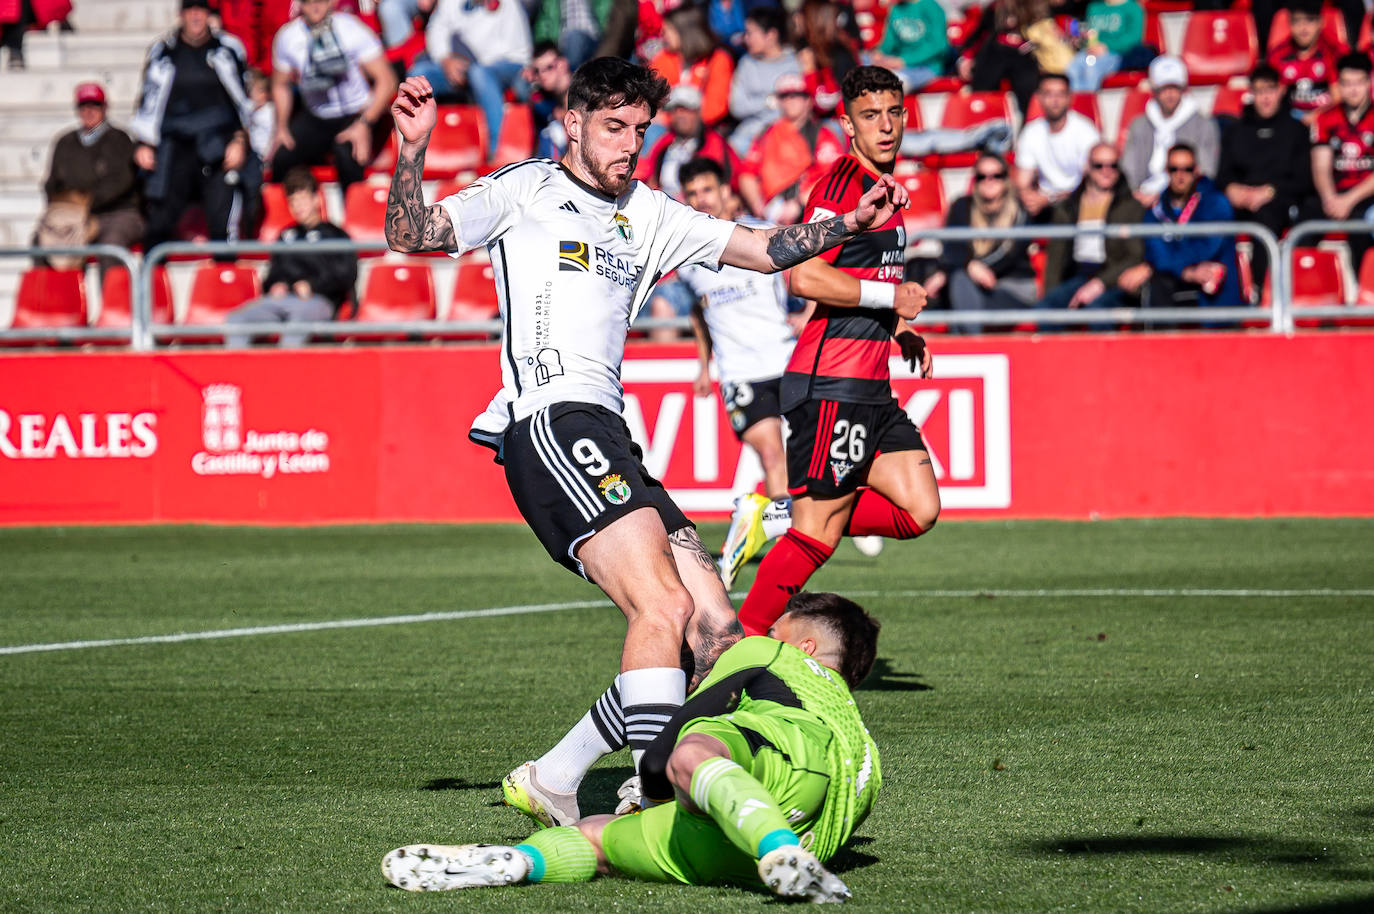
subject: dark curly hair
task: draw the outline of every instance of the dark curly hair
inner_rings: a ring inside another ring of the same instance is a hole
[[[795,618],[806,618],[821,623],[841,644],[841,662],[839,671],[851,690],[856,688],[872,670],[876,657],[876,645],[881,624],[855,602],[834,593],[800,592],[789,599],[785,612]]]
[[[853,68],[844,77],[841,84],[841,90],[846,111],[853,101],[868,93],[887,92],[895,92],[899,98],[904,94],[902,83],[890,70],[877,66],[866,65]]]
[[[654,71],[617,57],[599,57],[584,64],[574,73],[567,95],[568,108],[588,112],[642,103],[649,105],[651,118],[662,107],[670,91],[669,83]]]

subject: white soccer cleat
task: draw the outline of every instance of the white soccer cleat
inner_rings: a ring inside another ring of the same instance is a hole
[[[525,879],[531,866],[529,858],[513,847],[487,844],[451,845],[417,844],[394,849],[385,856],[381,866],[384,877],[392,884],[407,891],[438,891],[517,884]]]
[[[533,762],[526,762],[508,774],[502,781],[503,802],[532,818],[543,827],[571,825],[581,819],[576,793],[568,794],[547,790],[538,784]]]
[[[876,535],[869,536],[857,536],[851,538],[854,545],[860,553],[870,558],[878,556],[883,551],[884,545],[884,538]]]
[[[852,897],[850,890],[838,877],[826,870],[812,853],[797,844],[775,848],[758,861],[759,876],[770,891],[782,898],[805,899],[815,903],[840,903]]]

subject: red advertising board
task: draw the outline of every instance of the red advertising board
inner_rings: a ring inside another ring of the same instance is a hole
[[[483,409],[499,378],[495,346],[316,349],[301,351],[17,354],[0,357],[0,524],[163,522],[306,523],[361,521],[475,521],[516,519],[500,467],[465,437],[471,418]],[[1374,515],[1374,333],[1305,334],[1292,337],[1210,333],[1172,336],[1108,335],[1007,338],[934,338],[936,378],[918,381],[894,358],[898,399],[923,429],[940,482],[945,517],[1040,517]],[[706,518],[728,510],[732,497],[762,479],[757,461],[738,446],[717,400],[692,397],[695,366],[691,346],[632,346],[624,370],[627,421],[650,470],[661,477],[687,512]]]

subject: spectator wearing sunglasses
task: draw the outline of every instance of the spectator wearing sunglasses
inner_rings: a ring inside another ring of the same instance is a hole
[[[1013,189],[1007,162],[997,154],[984,153],[975,161],[972,193],[955,201],[948,210],[946,226],[989,229],[989,237],[970,241],[945,241],[938,262],[939,270],[924,283],[930,295],[947,286],[950,305],[955,311],[972,311],[1028,308],[1036,299],[1035,280],[1029,257],[1029,242],[996,237],[995,230],[1025,226],[1029,220]],[[979,332],[979,325],[962,325],[966,332]]]
[[[1138,224],[1145,213],[1120,174],[1118,152],[1110,143],[1099,143],[1088,153],[1086,174],[1077,189],[1053,208],[1051,222],[1055,225],[1076,225],[1080,231],[1073,239],[1053,238],[1048,245],[1045,275],[1046,294],[1035,306],[1041,308],[1096,309],[1139,305],[1140,293],[1150,278],[1151,268],[1144,261],[1144,238],[1109,238],[1095,231],[1110,225]]]
[[[1145,241],[1146,259],[1152,269],[1148,293],[1150,307],[1230,307],[1242,305],[1239,287],[1235,237],[1223,234],[1152,237]],[[1169,148],[1166,159],[1168,186],[1144,217],[1144,224],[1190,224],[1231,221],[1234,217],[1232,205],[1208,177],[1198,175],[1198,157],[1191,146],[1179,143]]]
[[[1207,175],[1215,175],[1220,153],[1219,129],[1215,121],[1203,113],[1188,91],[1188,75],[1186,67],[1178,57],[1160,56],[1150,63],[1148,74],[1153,97],[1147,104],[1144,113],[1130,123],[1122,156],[1122,172],[1144,206],[1150,207],[1169,183],[1164,163],[1167,152],[1174,144],[1185,143],[1195,150],[1200,171]]]

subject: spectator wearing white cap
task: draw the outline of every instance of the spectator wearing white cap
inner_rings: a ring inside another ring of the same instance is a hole
[[[96,231],[89,242],[131,247],[142,238],[143,220],[140,212],[133,139],[123,130],[114,126],[106,119],[107,103],[104,89],[99,83],[85,82],[75,88],[75,104],[80,126],[59,136],[54,143],[44,191],[49,206],[58,201],[87,202]]]
[[[1152,206],[1169,182],[1166,166],[1168,150],[1177,144],[1185,143],[1195,151],[1198,173],[1210,177],[1216,175],[1220,152],[1219,130],[1214,120],[1203,114],[1187,91],[1188,75],[1186,67],[1179,58],[1165,55],[1154,59],[1149,66],[1148,75],[1153,97],[1147,104],[1145,112],[1131,123],[1121,160],[1122,170],[1138,200],[1145,206]]]
[[[680,85],[672,90],[664,106],[669,118],[669,130],[658,139],[646,155],[641,155],[635,177],[679,200],[682,189],[678,177],[679,168],[698,155],[721,163],[728,183],[736,183],[740,162],[734,151],[717,131],[706,126],[702,117],[702,92],[692,85]]]

